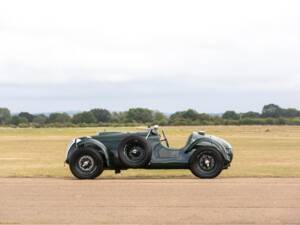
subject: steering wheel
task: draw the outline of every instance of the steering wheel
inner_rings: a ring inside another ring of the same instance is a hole
[[[169,147],[169,143],[164,131],[163,129],[162,131],[163,139],[161,139],[161,142],[165,142],[167,147]]]

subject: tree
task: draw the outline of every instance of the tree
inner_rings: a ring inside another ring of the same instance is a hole
[[[17,115],[20,117],[26,118],[28,122],[32,122],[34,117],[33,115],[27,112],[22,112]]]
[[[47,121],[48,120],[47,116],[44,115],[44,114],[41,114],[34,116],[33,122],[40,125],[44,125]]]
[[[278,105],[272,104],[268,104],[270,105],[265,105],[263,108],[262,113],[262,117],[271,117],[276,118],[281,116],[282,114],[282,110]]]
[[[195,120],[194,121],[198,119],[199,114],[196,110],[190,109],[186,110],[188,111],[183,111],[182,113],[182,117],[186,119],[193,120],[191,121]]]
[[[94,113],[88,112],[81,112],[83,113],[79,113],[74,115],[72,120],[73,122],[78,124],[79,123],[96,123],[97,121],[94,115],[92,114]]]
[[[286,117],[292,118],[295,117],[300,117],[300,111],[294,108],[289,108],[287,109],[282,109],[281,116]]]
[[[97,109],[92,109],[90,112],[93,114],[96,119],[97,122],[109,122],[111,119],[111,114],[108,110],[104,109],[100,109],[96,108]]]
[[[242,115],[242,118],[259,118],[260,116],[260,114],[256,112],[250,111],[248,112],[240,114]]]
[[[19,123],[19,117],[16,115],[15,115],[11,117],[10,123],[14,125],[18,125]]]
[[[27,124],[29,121],[28,122],[27,118],[18,116],[19,115],[15,115],[11,117],[11,124],[18,126],[20,124]]]
[[[11,118],[11,114],[9,110],[10,109],[4,108],[0,108],[0,124],[7,124],[9,123]]]
[[[238,114],[234,111],[226,111],[222,116],[223,119],[238,120],[240,118]]]
[[[126,115],[126,120],[129,122],[135,122],[142,123],[153,122],[153,111],[149,109],[143,108],[130,108]]]
[[[51,123],[66,123],[71,121],[71,117],[66,113],[52,113],[49,115],[48,122]]]
[[[158,111],[155,111],[153,114],[153,119],[154,123],[161,125],[167,125],[168,123],[168,119],[166,115]]]
[[[213,117],[205,113],[201,113],[199,114],[198,115],[198,120],[203,121],[208,121],[212,119],[213,119]]]
[[[189,109],[185,111],[180,111],[176,112],[170,116],[169,121],[170,124],[177,125],[187,125],[204,124],[208,124],[208,120],[209,121],[213,118],[209,115],[204,113],[199,113],[195,110],[191,109]]]
[[[111,122],[117,123],[121,123],[126,121],[126,119],[127,113],[125,112],[112,112],[111,117]]]

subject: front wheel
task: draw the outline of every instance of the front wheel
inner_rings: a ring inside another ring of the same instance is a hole
[[[211,149],[206,149],[202,150],[199,150],[194,153],[191,157],[190,162],[190,168],[193,174],[198,177],[206,179],[213,178],[217,177],[221,172],[223,168],[224,162],[223,158],[219,152],[215,150]]]
[[[79,179],[94,179],[97,177],[103,172],[104,168],[104,162],[102,157],[99,152],[92,148],[86,148],[84,149],[79,149],[74,152],[71,157],[70,160],[69,166],[71,171],[73,175]]]

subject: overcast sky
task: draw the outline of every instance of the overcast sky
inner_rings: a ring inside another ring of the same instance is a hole
[[[192,108],[202,112],[222,112],[230,109],[238,111],[261,110],[262,105],[273,102],[285,107],[300,107],[300,1],[174,1],[73,1],[39,1],[10,1],[0,1],[0,107],[8,107],[14,112],[24,111],[41,112],[85,110],[96,107],[101,107],[113,110],[125,110],[131,107],[147,107],[167,112]]]

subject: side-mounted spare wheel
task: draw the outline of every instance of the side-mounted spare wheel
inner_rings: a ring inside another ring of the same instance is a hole
[[[217,177],[221,172],[223,168],[224,165],[224,161],[222,155],[217,150],[213,149],[198,149],[191,157],[189,163],[190,168],[193,174],[198,177],[206,179],[213,178]]]
[[[126,167],[133,168],[137,168],[146,166],[149,162],[151,160],[152,152],[151,148],[145,138],[138,136],[133,135],[124,139],[120,144],[118,148],[118,154],[121,161]]]
[[[100,175],[103,172],[104,168],[104,163],[103,158],[99,152],[93,148],[91,147],[85,147],[87,148],[82,148],[78,149],[71,155],[70,160],[69,166],[71,171],[74,176],[80,179],[94,179]]]

